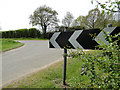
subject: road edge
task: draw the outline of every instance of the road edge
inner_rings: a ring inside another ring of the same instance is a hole
[[[58,59],[55,61],[46,65],[39,68],[30,72],[23,75],[17,78],[18,79],[11,80],[7,82],[2,84],[2,88],[5,88],[12,83],[17,82],[20,80],[21,80],[27,77],[39,72],[42,70],[46,69],[54,65],[55,64],[59,63],[59,62],[63,61],[63,58],[59,58],[61,59]]]

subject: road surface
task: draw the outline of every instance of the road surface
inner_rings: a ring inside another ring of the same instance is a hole
[[[37,41],[30,40],[26,40],[28,41],[19,41],[21,42],[25,44],[25,45],[19,48],[12,50],[2,53],[2,83],[4,84],[12,80],[14,80],[28,73],[32,72],[36,70],[38,70],[42,67],[55,61],[59,59],[62,59],[63,50],[57,49],[49,49],[48,46],[48,41],[43,41],[35,40]]]

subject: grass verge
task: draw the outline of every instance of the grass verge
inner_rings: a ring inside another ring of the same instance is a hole
[[[74,88],[74,87],[78,88],[82,88],[89,87],[90,83],[90,80],[87,75],[85,75],[81,76],[81,69],[83,64],[82,60],[81,60],[78,58],[69,58],[67,61],[67,73],[66,77],[67,75],[66,81],[67,85],[64,86],[62,83],[63,67],[63,61],[62,61],[51,66],[38,72],[26,77],[21,80],[14,82],[5,87],[6,88],[66,88],[64,87],[69,88]]]
[[[24,45],[23,43],[18,42],[11,39],[0,39],[1,46],[0,51],[1,52],[7,51],[13,49],[17,48]]]

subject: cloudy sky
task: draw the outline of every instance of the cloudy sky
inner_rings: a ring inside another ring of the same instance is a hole
[[[71,12],[74,16],[76,18],[80,15],[87,15],[88,11],[96,7],[94,6],[96,5],[91,4],[91,0],[0,0],[0,26],[2,29],[3,30],[14,30],[24,28],[30,28],[33,26],[29,24],[29,18],[30,14],[32,14],[35,10],[37,8],[41,6],[46,5],[52,8],[52,9],[57,11],[59,15],[58,14],[58,19],[62,20],[66,14],[67,11]]]

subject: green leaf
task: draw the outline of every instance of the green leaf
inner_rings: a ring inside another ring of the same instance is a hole
[[[110,5],[109,8],[110,8],[114,5]]]
[[[105,10],[102,10],[102,14],[106,13],[105,12]]]
[[[101,8],[105,9],[105,7],[106,7],[104,3],[103,5],[102,3]]]
[[[120,1],[117,3],[120,4]]]

